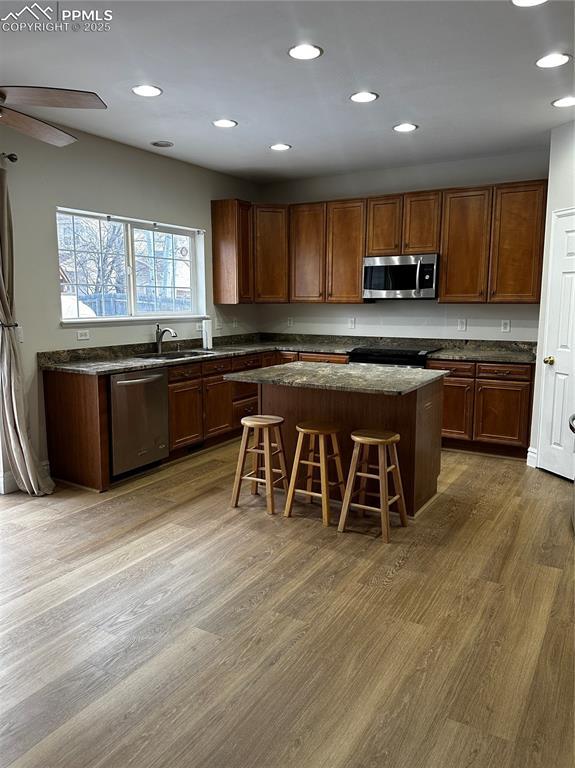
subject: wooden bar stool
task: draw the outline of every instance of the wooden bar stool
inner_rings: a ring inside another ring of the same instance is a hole
[[[407,517],[396,446],[400,439],[400,435],[390,431],[358,430],[351,434],[352,441],[355,442],[338,529],[339,533],[344,531],[348,514],[350,508],[379,513],[381,517],[382,537],[385,543],[390,542],[389,506],[396,502],[402,526],[407,526]],[[379,493],[367,492],[366,487],[368,479],[379,481]],[[369,453],[372,446],[377,447],[379,462],[375,465],[369,463]],[[379,496],[379,507],[365,505],[366,496]],[[388,477],[390,472],[393,478],[394,496],[389,498]],[[354,491],[355,480],[360,477],[359,488]],[[359,501],[353,503],[351,499],[359,493]],[[377,474],[369,473],[370,469],[377,470]],[[358,466],[361,462],[361,468],[358,472]]]
[[[330,487],[339,486],[342,501],[344,497],[345,484],[337,435],[339,428],[335,425],[330,423],[309,421],[297,424],[298,437],[289,488],[284,513],[284,517],[290,517],[295,493],[298,492],[308,496],[312,500],[316,498],[321,498],[322,506],[322,519],[325,526],[330,525]],[[306,466],[305,483],[305,488],[296,488],[298,472],[301,465]],[[329,460],[334,462],[337,480],[329,482]],[[306,453],[304,449],[304,441],[307,435],[309,441],[307,452],[307,459],[302,459],[302,453]],[[315,483],[320,483],[320,492],[314,491],[313,487]],[[314,478],[314,469],[319,468],[319,478]],[[328,451],[328,439],[331,444],[331,455]],[[318,447],[316,453],[316,440]]]
[[[231,504],[232,508],[238,506],[241,482],[245,480],[251,481],[251,494],[258,495],[258,484],[265,484],[267,510],[268,514],[274,514],[274,488],[279,483],[283,484],[284,491],[288,492],[288,478],[281,429],[281,424],[285,421],[282,417],[266,415],[255,415],[242,418],[243,431],[233,489]],[[253,455],[253,469],[244,475],[244,468],[248,453]],[[278,457],[279,468],[273,468],[274,456]],[[251,429],[253,432],[253,439],[252,446],[248,447]],[[280,476],[273,479],[276,473]]]

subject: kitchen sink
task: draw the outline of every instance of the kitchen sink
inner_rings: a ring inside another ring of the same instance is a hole
[[[171,360],[176,359],[185,359],[189,358],[209,356],[216,353],[204,350],[181,350],[179,351],[161,352],[149,353],[136,356],[139,359]]]

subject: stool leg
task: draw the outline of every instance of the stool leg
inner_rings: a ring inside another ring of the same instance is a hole
[[[344,532],[351,498],[355,481],[355,477],[358,465],[361,446],[359,443],[355,443],[352,455],[345,493],[339,521],[338,530],[340,532]]]
[[[388,543],[390,539],[389,508],[388,495],[387,460],[386,445],[379,445],[378,448],[380,496],[380,509],[383,542]]]
[[[334,455],[334,459],[336,468],[336,472],[342,501],[344,500],[345,494],[345,482],[342,465],[338,439],[335,433],[331,435],[332,447],[332,451]]]
[[[292,508],[300,460],[303,446],[304,434],[300,432],[298,434],[298,438],[295,453],[290,481],[284,512],[284,517],[290,517],[291,515]]]
[[[406,509],[402,483],[398,460],[396,444],[395,443],[390,446],[391,460],[395,467],[396,468],[392,471],[394,483],[394,490],[395,494],[399,494],[400,497],[397,502],[401,523],[404,528],[408,525]]]
[[[243,476],[245,462],[247,455],[246,449],[247,449],[249,433],[249,427],[244,426],[242,436],[235,477],[233,488],[231,503],[231,507],[237,507],[238,505],[241,482],[242,474]]]
[[[306,475],[306,489],[308,492],[313,491],[313,475],[314,467],[309,465],[308,464]],[[315,435],[309,435],[309,444],[308,455],[307,460],[311,462],[314,461],[315,453]],[[313,503],[314,500],[312,496],[308,496],[309,503]]]
[[[325,435],[321,434],[319,436],[320,470],[321,496],[322,506],[322,520],[324,526],[329,526],[330,522],[330,509],[329,494],[328,475],[327,458],[325,440]]]
[[[253,457],[253,463],[252,470],[255,474],[256,477],[259,476],[260,464],[260,454],[254,452]],[[256,427],[254,430],[254,438],[252,447],[259,448],[260,438],[260,429]],[[252,495],[259,495],[259,488],[257,482],[252,482],[251,487],[251,491]]]
[[[367,474],[369,461],[369,445],[366,444],[361,447],[361,458],[360,471]],[[367,478],[361,476],[359,487],[359,494],[358,501],[361,505],[365,505],[366,499],[366,494]],[[363,509],[362,513],[365,518],[367,513]]]
[[[286,467],[283,439],[280,426],[274,427],[275,437],[275,441],[279,451],[278,455],[278,459],[283,478],[282,485],[283,483],[284,492],[288,493],[287,465]]]
[[[274,513],[274,496],[273,473],[273,467],[270,428],[263,429],[264,451],[264,465],[266,492],[266,502],[268,514],[273,515]]]

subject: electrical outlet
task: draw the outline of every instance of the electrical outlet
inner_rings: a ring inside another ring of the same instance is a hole
[[[238,321],[235,317],[232,322],[232,327],[235,329],[239,328],[238,327]]]
[[[90,338],[90,331],[88,330],[78,330],[77,333],[77,340],[80,341],[89,340]]]
[[[195,324],[195,330],[198,331],[202,331],[202,323],[201,321],[197,321]]]
[[[222,328],[222,322],[220,318],[216,318],[215,321],[215,329],[217,330],[221,330]]]
[[[348,329],[355,329],[356,325],[356,321],[355,317],[351,317],[349,318],[348,319]]]
[[[457,322],[457,330],[460,331],[466,331],[467,329],[467,319],[463,318],[464,319],[458,319]]]
[[[293,327],[294,323],[293,317],[288,317],[287,320],[287,326],[289,327]]]
[[[510,324],[510,320],[502,320],[501,323],[501,332],[510,332],[511,325]]]

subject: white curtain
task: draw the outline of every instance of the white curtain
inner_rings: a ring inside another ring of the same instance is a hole
[[[0,334],[0,419],[1,423],[0,438],[16,483],[21,490],[31,495],[41,496],[52,493],[54,489],[54,483],[41,466],[32,448],[27,422],[27,410],[23,387],[22,367],[19,343],[16,336],[16,323],[13,313],[13,277],[14,269],[13,234],[10,205],[7,184],[7,170],[0,166]]]

